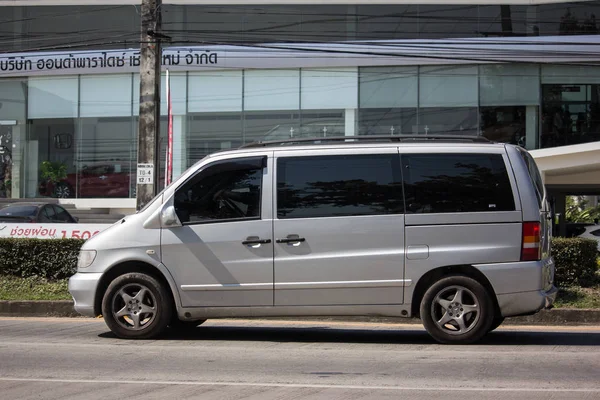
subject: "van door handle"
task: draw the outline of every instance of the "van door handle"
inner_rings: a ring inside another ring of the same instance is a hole
[[[249,237],[244,241],[241,243],[244,245],[254,245],[267,244],[271,243],[271,239],[261,239],[257,237]]]
[[[305,242],[306,239],[302,237],[300,237],[296,235],[291,235],[286,238],[282,239],[276,239],[276,243],[296,243]]]

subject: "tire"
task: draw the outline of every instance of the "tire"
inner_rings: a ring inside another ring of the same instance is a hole
[[[146,339],[158,337],[167,328],[172,316],[172,301],[168,292],[160,282],[151,276],[141,273],[128,273],[115,278],[108,287],[104,295],[102,303],[102,311],[106,324],[117,337],[128,339]]]
[[[173,316],[169,325],[169,328],[175,331],[185,332],[186,331],[190,331],[194,329],[205,322],[207,320],[184,321],[180,320],[176,314]]]
[[[504,321],[505,319],[505,317],[494,317],[491,325],[488,331],[489,332],[491,332],[498,328]]]
[[[446,344],[466,344],[476,342],[488,333],[493,321],[494,315],[492,302],[487,291],[477,280],[461,275],[457,275],[441,279],[433,284],[426,292],[420,304],[420,314],[427,332],[438,342]]]

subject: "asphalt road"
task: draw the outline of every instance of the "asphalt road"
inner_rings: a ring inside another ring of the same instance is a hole
[[[0,399],[112,399],[123,398],[158,399],[408,399],[600,399],[600,327],[506,327],[489,335],[480,344],[465,346],[446,346],[435,344],[419,325],[353,323],[228,320],[213,320],[185,335],[168,334],[160,340],[132,341],[116,339],[108,330],[102,320],[57,318],[0,318]]]

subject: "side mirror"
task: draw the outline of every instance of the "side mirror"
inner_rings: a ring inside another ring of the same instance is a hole
[[[175,209],[173,205],[166,205],[161,211],[160,220],[161,218],[161,224],[163,228],[169,228],[183,226],[179,219],[176,213]]]

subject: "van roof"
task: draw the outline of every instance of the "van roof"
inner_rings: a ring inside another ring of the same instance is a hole
[[[324,137],[301,138],[272,141],[259,142],[255,142],[239,147],[242,148],[250,148],[280,146],[315,145],[328,144],[350,145],[358,143],[421,143],[425,142],[446,143],[484,143],[489,144],[493,143],[486,138],[481,136],[452,135],[362,135],[360,136],[346,136]]]
[[[444,146],[455,147],[458,145],[469,145],[470,148],[474,147],[488,148],[491,146],[506,146],[505,143],[494,142],[480,136],[438,135],[403,135],[401,136],[351,136],[320,138],[305,138],[276,141],[256,142],[245,145],[238,148],[223,150],[210,154],[209,157],[226,153],[234,153],[238,154],[267,148],[288,149],[313,149],[317,147],[321,147],[329,149],[336,148],[342,148],[348,146],[365,145],[376,147],[385,147],[402,145],[413,146]]]

